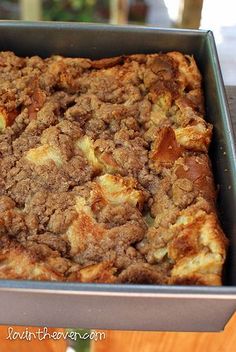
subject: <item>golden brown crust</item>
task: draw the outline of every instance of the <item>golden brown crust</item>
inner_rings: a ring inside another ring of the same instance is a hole
[[[6,128],[7,127],[12,125],[15,119],[18,114],[16,110],[8,111],[3,107],[0,107],[0,131],[4,131]]]
[[[6,250],[5,248],[1,250],[0,261],[0,267],[1,277],[7,279],[29,279],[36,280],[57,281],[61,281],[63,277],[59,272],[52,270],[51,265],[45,261],[39,261],[31,252],[26,250],[21,246],[12,242]]]
[[[171,127],[164,127],[162,128],[161,128],[157,131],[157,135],[151,148],[150,157],[151,162],[153,162],[155,168],[166,167],[171,167],[176,160],[180,157],[183,152],[183,148],[178,144],[174,131]]]
[[[187,155],[183,158],[180,158],[175,165],[174,172],[178,179],[186,179],[190,180],[193,184],[196,191],[208,200],[214,202],[216,198],[216,193],[212,176],[211,168],[209,158],[205,155],[200,154],[196,156],[192,155]]]
[[[226,257],[227,242],[218,221],[215,206],[216,195],[210,162],[207,154],[212,134],[212,126],[206,122],[200,72],[193,57],[179,52],[156,54],[124,56],[95,60],[54,56],[44,60],[38,57],[20,58],[9,52],[1,52],[0,60],[0,278],[89,282],[214,285],[221,284],[222,268]]]

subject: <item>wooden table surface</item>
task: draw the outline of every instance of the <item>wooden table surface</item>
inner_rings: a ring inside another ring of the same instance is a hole
[[[106,339],[102,341],[92,342],[92,352],[232,352],[236,351],[236,312],[222,333],[200,333],[148,332],[106,331]],[[53,340],[37,341],[32,341],[18,340],[14,341],[6,340],[8,333],[8,327],[2,326],[0,329],[0,352],[66,352],[66,342],[62,339],[58,341]],[[236,134],[236,86],[227,88],[227,94],[233,122],[235,134]],[[15,327],[15,330],[24,332],[25,327]],[[32,332],[38,328],[28,328]],[[60,332],[62,329],[53,329]]]

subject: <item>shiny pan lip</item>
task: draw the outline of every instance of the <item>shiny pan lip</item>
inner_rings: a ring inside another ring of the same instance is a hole
[[[229,253],[225,273],[225,282],[223,287],[178,286],[95,284],[52,282],[39,282],[24,280],[0,280],[0,296],[1,324],[9,324],[61,326],[74,326],[119,329],[143,330],[214,331],[221,329],[234,311],[236,303],[236,226],[234,216],[236,212],[236,157],[234,135],[213,35],[211,31],[199,30],[181,30],[134,26],[115,26],[92,24],[36,22],[0,21],[0,50],[11,50],[22,56],[38,55],[45,57],[55,54],[95,58],[109,57],[123,54],[146,53],[177,50],[194,55],[203,76],[207,120],[214,125],[214,137],[210,152],[215,180],[219,187],[218,207],[223,229],[230,239]],[[185,307],[180,313],[180,306]],[[141,325],[140,319],[146,323]],[[137,300],[138,308],[134,304]]]
[[[107,284],[79,283],[48,282],[24,280],[1,280],[0,291],[13,292],[11,291],[23,292],[27,291],[33,293],[41,293],[45,292],[49,294],[53,294],[56,292],[61,294],[78,295],[88,295],[92,296],[96,295],[101,296],[112,296],[117,297],[121,296],[134,297],[147,297],[186,298],[229,299],[235,299],[236,289],[235,287],[229,287],[221,286],[223,287],[193,286],[172,286],[164,285],[160,286],[156,285],[122,284]]]

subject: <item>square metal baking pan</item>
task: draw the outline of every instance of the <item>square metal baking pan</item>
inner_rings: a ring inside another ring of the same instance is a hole
[[[175,50],[194,55],[204,78],[205,103],[208,121],[214,124],[214,138],[211,151],[215,181],[219,187],[219,213],[223,228],[230,240],[230,246],[226,268],[224,287],[215,287],[139,285],[91,284],[5,280],[0,280],[0,324],[9,325],[13,324],[24,325],[95,328],[106,329],[185,331],[221,331],[230,317],[236,309],[236,185],[236,158],[233,132],[213,35],[210,31],[171,30],[148,27],[120,27],[101,25],[66,23],[40,23],[8,22],[2,21],[0,25],[0,50],[11,50],[22,56],[38,55],[45,57],[54,54],[95,58],[109,57],[122,54],[163,52]]]

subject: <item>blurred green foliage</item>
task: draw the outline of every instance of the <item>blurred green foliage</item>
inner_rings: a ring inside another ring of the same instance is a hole
[[[62,21],[66,21],[89,22],[95,22],[94,13],[94,7],[96,3],[96,0],[44,0],[43,5],[43,20]]]
[[[76,341],[72,341],[72,343],[70,343],[71,341],[69,343],[75,350],[77,352],[90,352],[90,340],[88,339],[77,339]],[[80,333],[82,337],[85,333],[90,333],[90,330],[84,329],[66,329],[69,331],[74,331]]]

